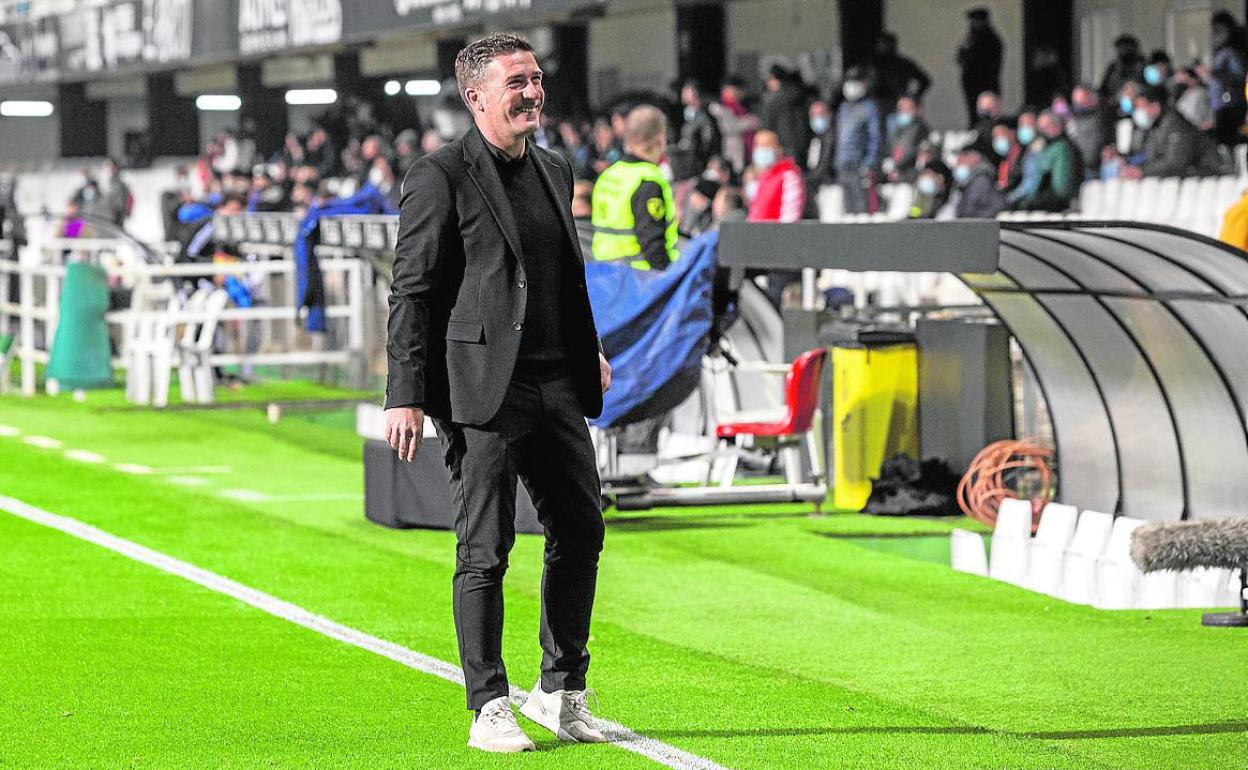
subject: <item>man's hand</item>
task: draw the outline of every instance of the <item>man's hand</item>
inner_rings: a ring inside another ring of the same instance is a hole
[[[409,463],[413,461],[423,436],[424,414],[423,409],[412,407],[396,407],[385,410],[385,434],[387,442],[396,452],[400,459]]]
[[[600,383],[603,394],[608,391],[610,387],[612,376],[612,370],[610,365],[604,355],[600,352],[599,356],[600,362]]]

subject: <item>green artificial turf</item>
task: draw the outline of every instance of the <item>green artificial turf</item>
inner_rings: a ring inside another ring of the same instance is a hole
[[[793,505],[610,513],[595,616],[591,685],[600,691],[601,715],[733,768],[1224,768],[1241,766],[1248,741],[1243,633],[1199,626],[1199,611],[1100,612],[949,570],[940,557],[940,536],[966,521],[833,515],[815,518]],[[328,639],[72,537],[0,515],[0,768],[388,767],[632,767],[656,765],[614,747],[543,744],[534,756],[498,758],[467,750],[463,694],[456,686]],[[290,418],[270,426],[261,410],[165,413],[101,411],[113,394],[87,400],[0,398],[0,423],[102,455],[111,464],[94,465],[0,436],[0,493],[95,526],[219,573],[367,632],[445,660],[456,660],[449,591],[455,537],[446,531],[386,531],[362,519],[360,442],[343,420]],[[541,538],[522,535],[513,553],[507,584],[506,657],[513,682],[526,689],[537,677]],[[110,467],[117,462],[169,468],[222,464],[227,473],[131,476]],[[249,489],[271,497],[243,504],[221,493]]]

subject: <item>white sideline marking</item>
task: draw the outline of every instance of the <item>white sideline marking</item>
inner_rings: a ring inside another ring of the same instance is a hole
[[[317,493],[276,495],[248,489],[229,489],[219,492],[223,496],[241,502],[268,503],[287,502],[324,501],[349,500],[357,501],[363,499],[363,495],[359,493]]]
[[[98,454],[84,450],[71,450],[65,452],[66,458],[82,462],[94,464],[104,463],[106,458]]]
[[[21,435],[21,430],[13,426],[5,425],[0,425],[0,436],[5,437],[15,437]]]
[[[176,475],[195,474],[220,474],[229,473],[232,469],[228,466],[191,466],[154,468],[147,465],[128,463],[117,463],[112,466],[115,470],[136,475],[149,475],[158,474],[163,475],[172,474]]]
[[[230,579],[104,531],[75,519],[50,513],[12,498],[0,496],[0,509],[13,515],[89,542],[238,600],[269,614],[342,642],[374,653],[421,672],[433,675],[462,686],[464,682],[461,669],[454,665],[360,631]],[[598,718],[598,725],[615,745],[676,770],[727,770],[713,761],[640,734],[618,723]],[[511,699],[519,705],[527,699],[527,692],[512,686]]]
[[[26,444],[46,449],[58,449],[62,447],[62,442],[53,438],[42,436],[28,436],[22,440]]]

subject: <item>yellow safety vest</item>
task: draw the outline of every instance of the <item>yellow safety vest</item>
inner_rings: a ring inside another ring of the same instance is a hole
[[[634,269],[651,270],[649,261],[639,257],[642,248],[636,235],[632,199],[642,183],[649,181],[657,183],[662,191],[662,200],[654,199],[647,201],[647,211],[657,220],[661,217],[665,219],[665,246],[670,262],[675,262],[679,255],[676,245],[678,236],[674,200],[670,186],[658,166],[650,162],[621,160],[608,167],[598,178],[593,188],[591,221],[593,228],[592,252],[595,259],[601,261],[628,261]],[[661,212],[657,210],[660,203],[663,208]]]

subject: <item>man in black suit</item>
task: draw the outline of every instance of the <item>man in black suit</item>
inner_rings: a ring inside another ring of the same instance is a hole
[[[521,712],[567,741],[603,742],[586,704],[587,641],[604,530],[596,458],[584,417],[599,415],[611,372],[598,343],[585,283],[584,264],[570,209],[574,179],[567,160],[528,141],[537,128],[544,97],[541,73],[529,42],[512,35],[493,35],[466,46],[456,58],[456,82],[475,124],[463,137],[414,162],[404,181],[388,330],[387,438],[400,457],[411,462],[420,443],[426,413],[434,420],[450,473],[458,543],[454,581],[454,613],[469,708],[475,712],[468,745],[488,751],[529,751],[535,747],[519,727],[508,700],[509,686],[501,655],[503,619],[502,582],[513,540],[517,477],[528,489],[546,533],[540,635],[542,675]]]

